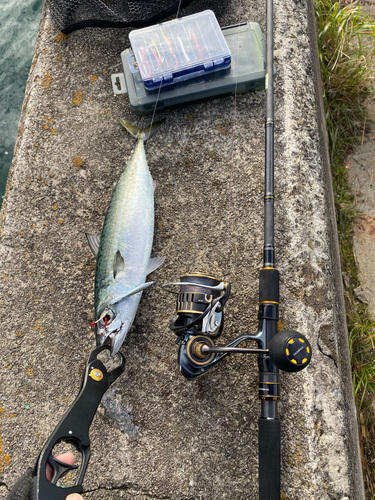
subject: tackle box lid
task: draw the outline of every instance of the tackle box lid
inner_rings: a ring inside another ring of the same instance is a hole
[[[186,103],[191,103],[228,95],[234,95],[235,91],[239,93],[264,89],[265,85],[265,63],[266,45],[264,36],[258,23],[250,22],[223,28],[222,32],[232,53],[232,64],[230,68],[152,91],[147,91],[143,84],[138,67],[131,49],[127,49],[121,53],[121,59],[124,72],[111,75],[113,90],[115,94],[127,93],[130,105],[135,114],[140,115],[154,112],[156,106],[157,111]],[[276,75],[276,69],[274,65],[274,75]]]
[[[228,68],[231,63],[231,54],[214,13],[210,9],[201,12],[149,27],[131,31],[129,37],[132,49],[140,71],[141,78],[146,89],[151,90],[180,82],[189,79]]]

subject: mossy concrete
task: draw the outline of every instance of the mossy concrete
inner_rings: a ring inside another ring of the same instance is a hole
[[[51,22],[48,7],[44,13],[28,83],[8,187],[1,214],[0,277],[2,324],[1,381],[1,494],[5,494],[24,469],[33,464],[42,445],[77,394],[85,362],[94,345],[94,333],[88,328],[93,319],[95,261],[86,243],[84,232],[99,233],[114,185],[135,144],[119,123],[120,117],[140,126],[149,123],[150,117],[139,119],[131,112],[125,96],[113,96],[110,75],[121,71],[119,53],[129,45],[126,31],[87,31],[63,37]],[[281,276],[280,328],[297,329],[308,337],[313,347],[313,361],[303,373],[281,375],[282,465],[282,495],[287,500],[360,500],[364,498],[356,419],[351,380],[339,258],[321,102],[312,2],[292,0],[275,2],[275,61],[278,72],[275,93],[276,256]],[[176,340],[167,327],[175,306],[173,297],[156,286],[144,293],[135,323],[123,347],[128,367],[108,396],[113,402],[101,405],[91,428],[92,456],[84,483],[86,499],[223,499],[238,500],[257,499],[257,422],[260,414],[256,357],[232,356],[199,380],[188,382],[178,373]],[[226,309],[226,324],[221,343],[241,334],[255,331],[257,324],[258,274],[262,265],[265,95],[262,91],[174,109],[157,115],[168,119],[146,148],[150,169],[158,185],[155,194],[156,221],[153,255],[166,255],[166,263],[152,275],[158,284],[172,281],[187,272],[202,271],[230,280],[234,289]],[[259,22],[265,31],[264,2],[245,0],[220,3],[219,24],[228,25],[247,20]],[[189,11],[206,7],[200,2],[192,4]]]

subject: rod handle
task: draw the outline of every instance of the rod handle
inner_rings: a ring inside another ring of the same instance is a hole
[[[280,500],[280,447],[280,420],[276,419],[259,418],[259,500]]]
[[[259,282],[259,302],[272,302],[279,303],[279,271],[275,269],[263,269],[260,271]]]

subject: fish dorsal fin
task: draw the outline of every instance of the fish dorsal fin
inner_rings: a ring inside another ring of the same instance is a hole
[[[153,285],[155,282],[153,281],[151,282],[143,283],[143,284],[137,287],[123,295],[117,297],[110,302],[109,305],[113,305],[118,303],[125,299],[126,299],[135,294],[139,293]]]
[[[113,271],[114,279],[120,273],[124,271],[125,267],[125,262],[120,252],[120,250],[117,250],[114,260]]]
[[[147,275],[154,271],[158,268],[164,263],[165,259],[165,257],[157,257],[153,258],[150,258],[149,261],[147,269]]]
[[[97,258],[100,244],[101,239],[101,235],[94,235],[87,233],[85,233],[88,241],[89,246],[95,257],[96,258]]]

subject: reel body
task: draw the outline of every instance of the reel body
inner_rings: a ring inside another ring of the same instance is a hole
[[[215,346],[213,339],[220,337],[224,326],[224,306],[229,297],[230,291],[230,284],[205,274],[197,273],[182,275],[180,282],[164,284],[163,287],[179,286],[179,292],[171,292],[176,294],[176,314],[171,321],[169,327],[177,336],[176,343],[180,343],[178,358],[181,373],[190,380],[205,373],[208,367],[214,365],[221,357],[214,354],[204,354],[200,352],[200,346],[205,345],[211,347]]]

